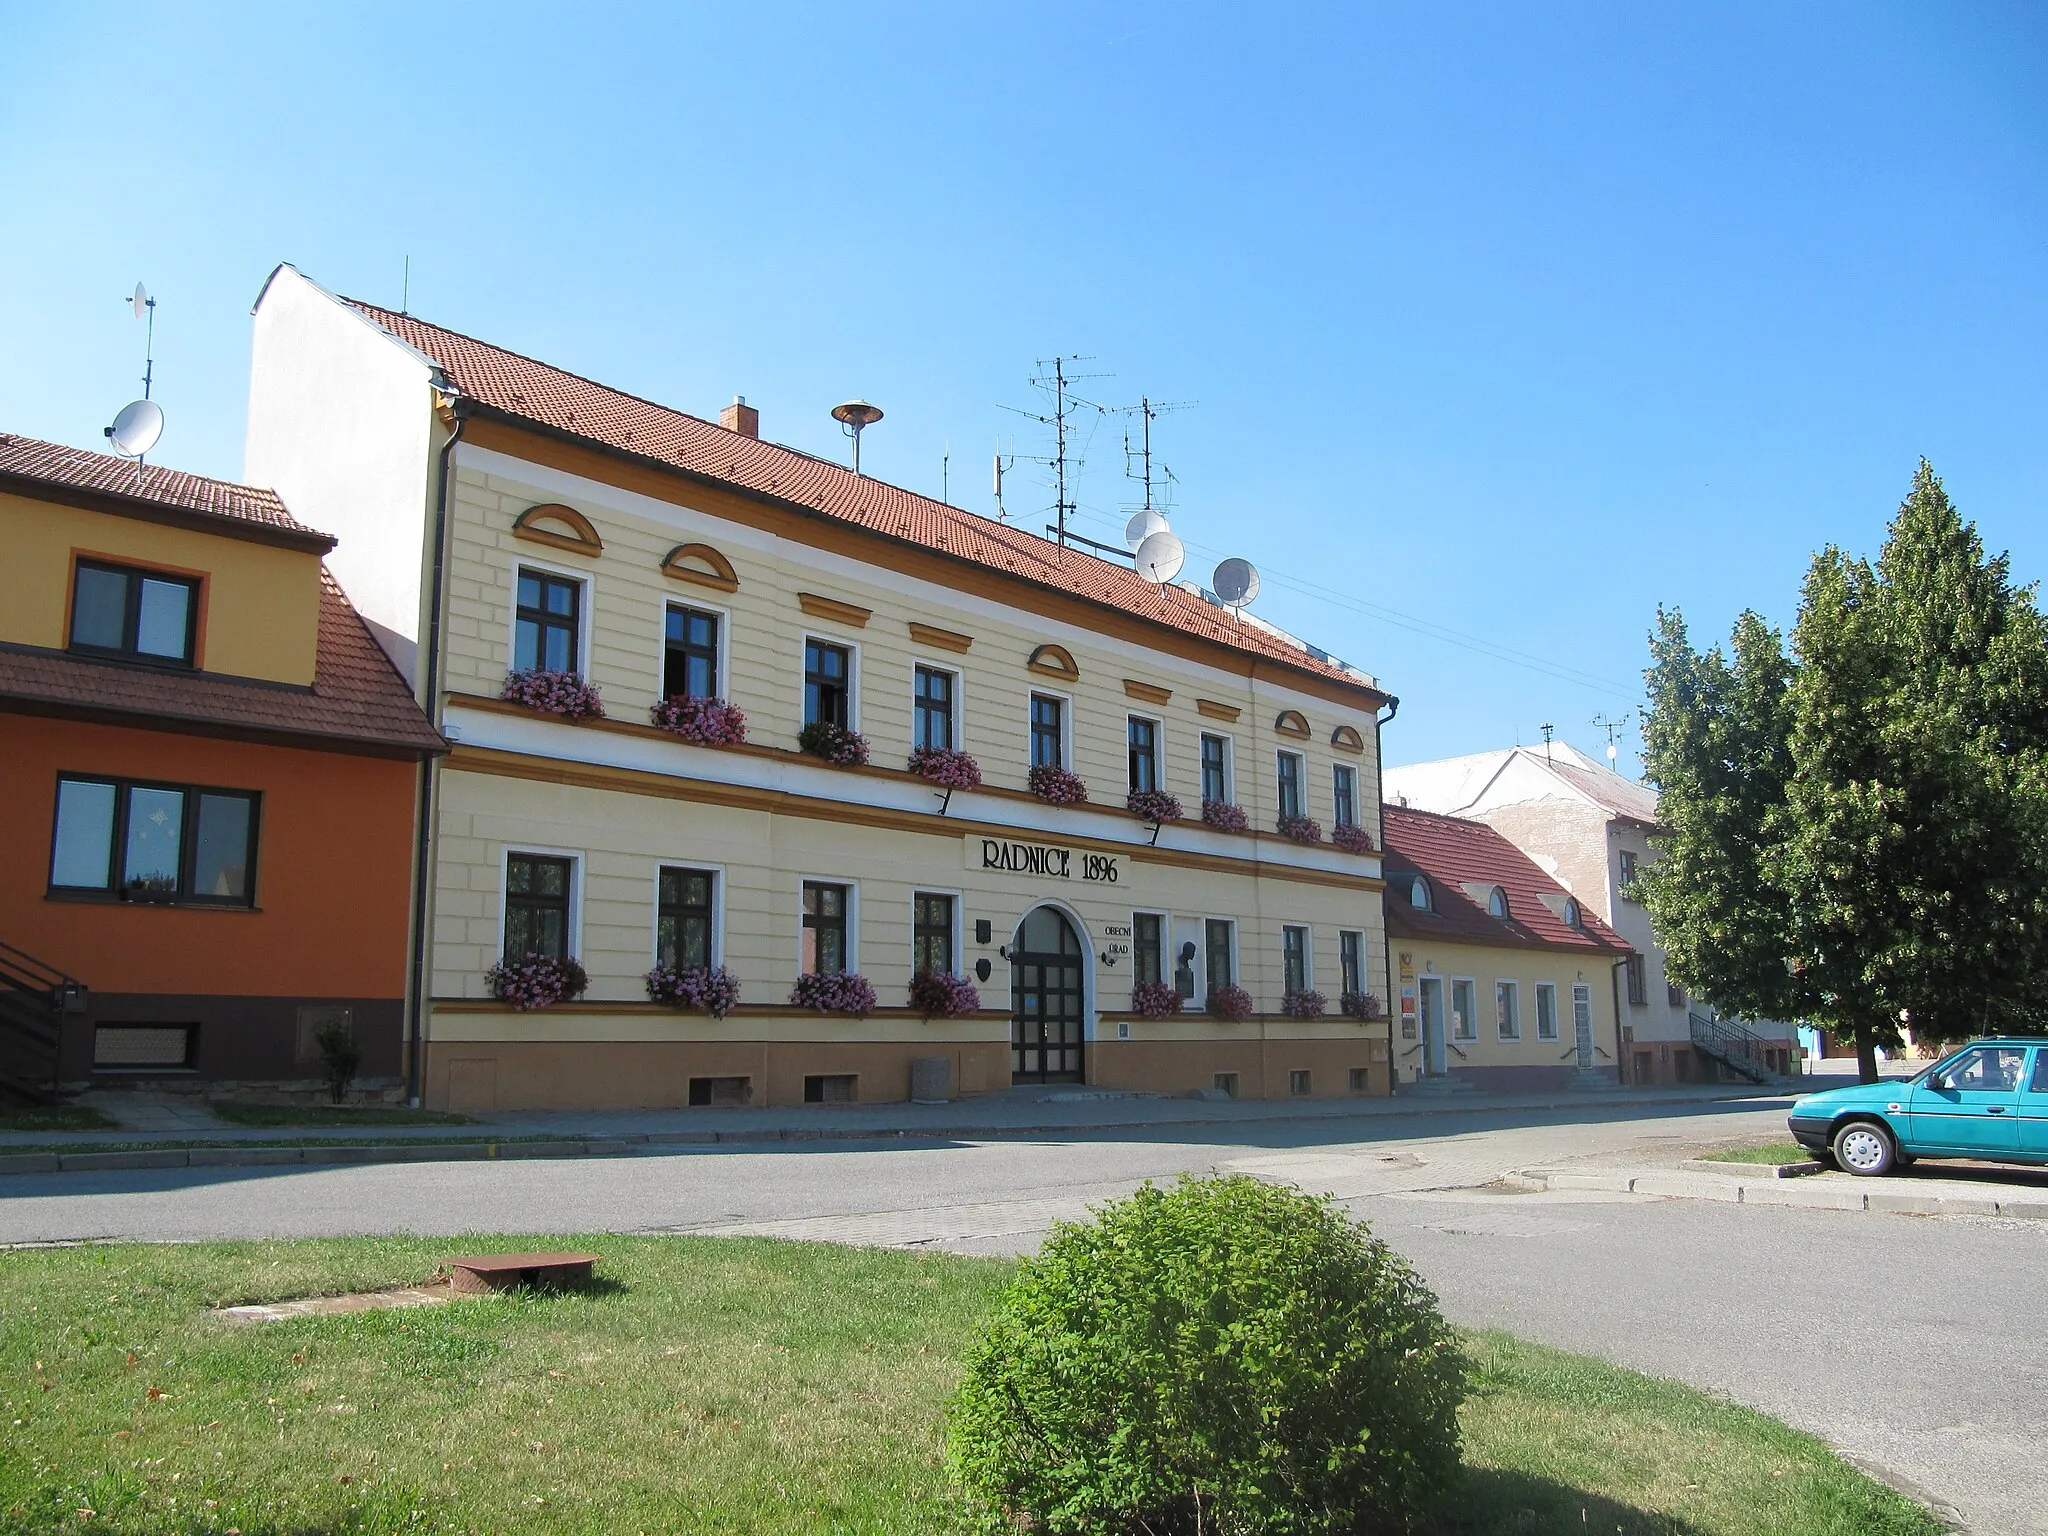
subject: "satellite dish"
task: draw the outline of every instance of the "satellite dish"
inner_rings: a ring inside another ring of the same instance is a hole
[[[1254,566],[1243,558],[1231,557],[1219,563],[1212,577],[1213,589],[1220,602],[1234,610],[1248,606],[1260,592],[1260,577]]]
[[[132,307],[135,318],[142,320],[151,301],[143,284],[138,281],[132,299]]]
[[[1169,524],[1164,515],[1155,509],[1147,507],[1131,517],[1127,523],[1124,536],[1128,547],[1135,551],[1152,535],[1169,531]]]
[[[1173,580],[1179,573],[1185,561],[1185,549],[1179,537],[1170,531],[1160,531],[1147,536],[1134,553],[1134,564],[1137,574],[1155,585],[1162,585]]]
[[[140,458],[152,449],[160,438],[164,425],[164,414],[161,408],[151,400],[143,399],[132,402],[123,408],[105,434],[117,454],[129,458]]]

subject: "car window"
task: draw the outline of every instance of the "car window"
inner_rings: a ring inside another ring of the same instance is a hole
[[[1945,1075],[1954,1088],[1961,1090],[2000,1092],[2010,1092],[2018,1087],[2027,1054],[2023,1047],[1982,1047],[1964,1054]]]
[[[2048,1049],[2037,1049],[2035,1057],[2035,1067],[2029,1087],[2031,1092],[2048,1094]]]

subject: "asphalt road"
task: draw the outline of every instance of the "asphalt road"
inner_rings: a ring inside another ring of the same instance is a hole
[[[1387,1123],[1328,1121],[959,1143],[806,1143],[714,1148],[628,1159],[229,1170],[200,1169],[13,1177],[0,1184],[0,1243],[101,1238],[180,1240],[375,1233],[732,1232],[1007,1253],[1029,1250],[1048,1224],[1151,1178],[1227,1166],[1333,1193],[1418,1265],[1458,1322],[1498,1327],[1723,1393],[1820,1434],[1885,1477],[1955,1509],[1976,1533],[2048,1533],[2048,1246],[2048,1223],[1830,1212],[1574,1192],[1508,1194],[1494,1182],[1512,1167],[1664,1161],[1713,1140],[1783,1131],[1781,1106],[1639,1107],[1608,1100],[1575,1112],[1506,1117],[1464,1113]]]

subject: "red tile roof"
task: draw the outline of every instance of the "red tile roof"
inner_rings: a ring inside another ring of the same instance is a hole
[[[84,657],[45,649],[0,645],[0,710],[87,716],[146,727],[187,728],[383,755],[414,757],[445,750],[445,744],[415,703],[410,689],[332,577],[323,567],[314,683],[308,688],[201,672],[184,672]]]
[[[1571,894],[1498,832],[1484,823],[1389,805],[1385,809],[1386,922],[1390,935],[1516,946],[1535,946],[1597,952],[1627,953],[1632,947],[1581,904],[1581,928],[1573,929],[1543,901],[1545,894],[1562,900]],[[1501,887],[1508,897],[1508,919],[1491,916],[1483,896],[1476,901],[1464,890],[1466,884]],[[1413,907],[1401,876],[1419,874],[1429,877],[1432,910]]]
[[[1376,700],[1386,697],[1354,673],[1318,659],[1285,638],[1231,618],[1227,611],[1177,587],[1154,587],[1126,567],[1008,525],[907,491],[793,449],[739,434],[705,420],[615,390],[530,358],[362,301],[349,300],[355,308],[405,343],[436,361],[461,390],[496,412],[797,505],[1103,605],[1358,688]]]
[[[141,467],[134,461],[12,434],[0,433],[0,487],[34,494],[43,486],[65,487],[140,506],[166,508],[285,531],[332,547],[333,539],[294,520],[275,492],[152,465]]]

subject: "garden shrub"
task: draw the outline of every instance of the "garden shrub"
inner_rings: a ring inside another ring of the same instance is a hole
[[[1330,1202],[1243,1175],[1147,1186],[1081,1224],[1057,1224],[1037,1257],[1025,1263],[971,1354],[949,1413],[949,1462],[988,1530],[1033,1530],[1049,1536],[1209,1536],[1300,1536],[1409,1530],[1431,1516],[1459,1473],[1457,1410],[1465,1389],[1465,1363],[1432,1295],[1405,1262]]]

